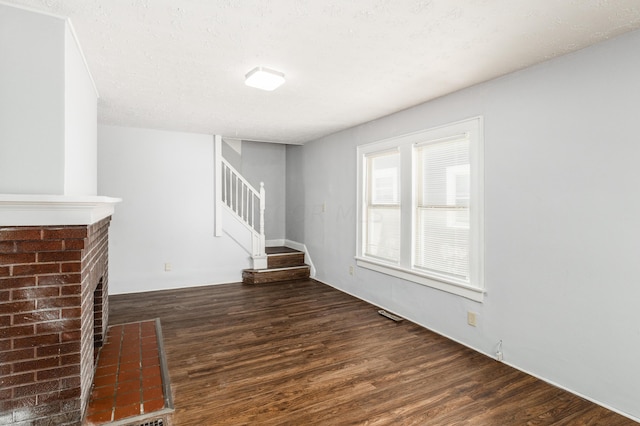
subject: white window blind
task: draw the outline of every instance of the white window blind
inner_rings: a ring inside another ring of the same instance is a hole
[[[470,146],[468,134],[464,134],[417,145],[415,149],[416,167],[416,184],[414,189],[416,202],[415,223],[415,239],[414,268],[469,281],[470,263],[469,253],[470,235],[469,219],[470,195]]]
[[[364,251],[366,255],[398,263],[400,252],[400,153],[395,151],[366,156],[366,200],[365,223],[366,229],[365,234]]]
[[[356,262],[358,266],[482,302],[484,296],[483,209],[483,155],[482,116],[358,146],[358,185]]]

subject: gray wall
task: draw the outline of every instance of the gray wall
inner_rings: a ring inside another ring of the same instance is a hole
[[[640,83],[640,31],[619,38],[306,144],[302,150],[291,148],[288,152],[291,162],[301,160],[297,169],[289,166],[287,183],[296,182],[303,188],[288,188],[288,211],[304,211],[304,221],[287,221],[287,239],[303,238],[317,269],[317,279],[393,311],[491,356],[502,339],[505,362],[640,420],[640,366],[640,323],[636,320],[640,295],[640,261],[640,198],[638,194],[640,146],[636,129],[639,115]],[[478,115],[484,116],[485,156],[485,301],[480,303],[361,268],[349,275],[349,266],[354,265],[356,237],[356,145],[441,125]],[[466,311],[478,313],[478,327],[466,324]]]
[[[304,199],[305,199],[304,190],[305,189],[303,167],[304,151],[302,146],[288,145],[286,149],[286,239],[296,242],[301,243],[305,242],[304,229],[305,212]]]
[[[285,145],[278,144],[242,141],[241,167],[240,172],[257,190],[260,186],[260,182],[264,182],[265,186],[266,199],[265,222],[265,234],[266,240],[284,240],[285,234],[285,214],[286,194],[285,190],[286,160],[286,154]]]

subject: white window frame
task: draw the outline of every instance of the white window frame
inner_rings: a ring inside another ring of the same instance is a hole
[[[358,215],[357,230],[356,264],[361,267],[444,291],[476,301],[482,302],[485,293],[484,280],[484,192],[483,117],[475,117],[465,120],[417,132],[358,146],[357,151],[357,211]],[[470,207],[469,280],[463,280],[413,268],[415,224],[414,215],[416,208],[416,201],[414,195],[416,180],[414,149],[417,145],[452,137],[461,134],[467,134],[470,140]],[[366,157],[378,153],[397,149],[400,153],[401,175],[400,193],[401,207],[401,242],[399,262],[390,262],[369,256],[364,253],[363,230],[365,226]]]

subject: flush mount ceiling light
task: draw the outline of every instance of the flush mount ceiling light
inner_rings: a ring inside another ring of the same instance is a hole
[[[262,67],[256,67],[246,74],[245,79],[245,85],[268,91],[274,90],[285,82],[284,74],[280,72]]]

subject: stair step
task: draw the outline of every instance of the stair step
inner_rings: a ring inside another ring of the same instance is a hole
[[[267,254],[277,254],[296,253],[303,253],[300,251],[289,247],[283,246],[269,246],[265,248],[266,255]]]
[[[242,282],[246,284],[260,284],[309,278],[310,274],[310,267],[307,265],[298,265],[298,266],[264,269],[260,270],[248,269],[243,270],[242,277]]]
[[[297,266],[303,266],[304,262],[305,254],[302,252],[295,252],[291,253],[287,253],[267,254],[267,266],[269,269],[274,268],[288,267]]]
[[[267,255],[267,269],[294,266],[302,266],[306,264],[304,262],[305,256],[304,252],[284,246],[277,246],[273,247],[266,247],[265,251]]]
[[[310,267],[304,263],[305,253],[298,250],[283,246],[276,247],[266,247],[267,261],[267,269],[249,269],[243,270],[242,277],[243,284],[259,284],[300,279],[306,279],[310,277]]]

